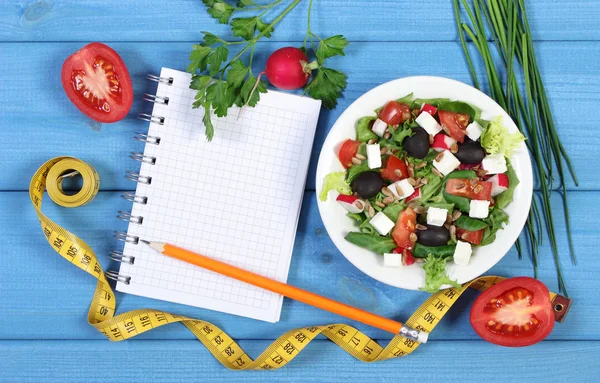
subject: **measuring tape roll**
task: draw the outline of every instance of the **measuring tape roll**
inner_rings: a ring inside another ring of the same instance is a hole
[[[115,315],[116,299],[94,252],[85,242],[44,215],[40,210],[45,187],[51,199],[61,206],[70,207],[81,206],[91,201],[98,192],[99,180],[97,172],[87,163],[72,157],[58,157],[45,162],[35,173],[30,184],[30,198],[35,208],[47,241],[54,250],[74,265],[94,276],[98,281],[88,312],[88,323],[112,341],[122,341],[166,324],[178,322],[186,326],[220,363],[231,370],[267,370],[281,368],[299,354],[317,335],[322,334],[352,356],[364,362],[372,362],[405,356],[414,351],[420,345],[416,341],[397,335],[384,347],[379,344],[352,326],[344,324],[336,324],[306,327],[291,330],[283,334],[255,359],[250,358],[242,348],[225,332],[209,322],[152,309],[141,309]],[[405,323],[410,327],[430,333],[468,287],[483,291],[506,278],[493,276],[483,276],[465,284],[460,288],[452,288],[438,292],[430,296]],[[70,176],[78,172],[83,177],[83,189],[73,196],[65,195],[60,184],[63,178]],[[555,319],[561,321],[568,310],[571,300],[551,292],[551,300],[555,306]]]

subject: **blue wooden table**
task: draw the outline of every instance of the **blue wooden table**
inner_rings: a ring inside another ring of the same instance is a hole
[[[468,313],[472,297],[461,300],[430,336],[431,341],[406,358],[375,364],[360,363],[323,338],[315,341],[290,364],[277,372],[234,373],[224,369],[182,325],[166,326],[126,342],[112,343],[87,324],[86,314],[96,281],[64,261],[45,242],[26,191],[31,174],[47,159],[61,155],[76,156],[94,165],[100,173],[101,191],[93,204],[77,209],[58,208],[47,199],[45,213],[92,245],[105,269],[112,267],[107,253],[116,246],[112,232],[126,227],[114,214],[130,206],[118,196],[122,190],[132,190],[134,185],[123,178],[124,171],[138,168],[127,156],[130,151],[143,148],[131,138],[135,130],[146,130],[146,124],[135,119],[135,111],[149,109],[139,95],[154,88],[144,78],[146,73],[158,73],[161,66],[185,70],[191,45],[199,40],[201,29],[225,35],[228,28],[208,18],[200,0],[147,0],[135,2],[96,0],[7,0],[0,2],[0,220],[2,256],[0,271],[0,382],[21,382],[249,381],[281,380],[287,382],[359,380],[363,382],[391,380],[462,381],[597,381],[600,371],[600,306],[597,301],[600,274],[598,225],[600,188],[597,166],[600,144],[597,124],[600,96],[600,2],[584,1],[527,0],[539,63],[562,140],[572,158],[580,180],[579,188],[568,182],[578,266],[570,264],[563,220],[558,219],[556,226],[567,288],[575,302],[565,322],[557,325],[547,340],[531,347],[518,349],[498,348],[479,339],[469,324]],[[318,127],[288,282],[395,319],[406,319],[428,294],[401,290],[379,283],[356,270],[334,247],[324,229],[315,203],[314,178],[317,155],[329,128],[344,109],[361,94],[383,82],[408,75],[440,75],[470,83],[457,35],[450,1],[316,1],[311,29],[324,36],[342,33],[351,41],[345,55],[331,63],[349,74],[348,87],[335,111],[323,110]],[[62,60],[89,41],[105,41],[120,53],[130,70],[136,96],[129,118],[94,132],[89,121],[68,102],[59,80]],[[194,308],[119,294],[119,312],[149,306],[210,321],[224,328],[254,357],[282,332],[300,326],[335,323],[340,317],[285,299],[280,323],[270,324]],[[303,40],[307,5],[305,1],[280,24],[271,41],[259,44],[257,69],[271,50]],[[514,249],[489,272],[502,276],[533,275],[529,259],[519,260]],[[540,279],[556,292],[558,284],[548,242],[541,250]],[[389,334],[353,323],[367,334],[385,344]],[[563,213],[560,196],[556,191],[552,202],[557,217]]]

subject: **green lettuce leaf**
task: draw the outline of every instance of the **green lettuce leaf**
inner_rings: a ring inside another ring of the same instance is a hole
[[[377,118],[374,116],[367,116],[359,119],[356,124],[357,136],[357,140],[362,142],[366,142],[373,138],[378,140],[378,136],[372,131],[371,126],[372,128],[372,122]]]
[[[503,229],[504,225],[508,223],[509,219],[508,215],[502,210],[497,208],[494,208],[486,219],[482,220],[489,226],[484,230],[484,235],[482,241],[479,245],[483,246],[487,245],[493,242],[496,238],[496,234],[498,230]]]
[[[322,201],[326,201],[330,190],[337,190],[340,194],[344,194],[349,195],[353,193],[350,186],[345,180],[345,172],[332,172],[326,176],[324,182],[322,191],[319,195],[319,199]]]
[[[520,182],[516,173],[509,159],[507,159],[507,174],[509,182],[509,188],[497,196],[496,197],[496,202],[495,206],[500,209],[504,209],[506,206],[512,202],[515,188],[517,187]]]
[[[363,233],[354,232],[350,232],[346,235],[345,239],[350,242],[358,246],[372,251],[378,254],[382,254],[390,252],[397,246],[393,239],[386,237],[375,235]]]
[[[507,128],[503,125],[501,116],[497,116],[488,126],[483,133],[480,139],[481,146],[489,153],[492,154],[500,153],[507,157],[509,157],[516,148],[518,148],[519,144],[525,140],[525,138],[520,132],[510,133]]]
[[[461,285],[447,276],[446,271],[446,258],[436,258],[430,253],[425,260],[423,267],[426,275],[425,282],[425,286],[419,290],[435,293],[439,290],[442,285],[448,284],[454,287],[459,288]]]

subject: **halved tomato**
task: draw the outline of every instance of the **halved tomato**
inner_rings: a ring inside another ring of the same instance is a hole
[[[122,59],[113,49],[104,44],[94,42],[87,45],[66,59],[62,68],[62,85],[68,97],[81,112],[98,122],[110,123],[118,121],[124,118],[130,110],[133,100],[133,92],[132,85],[128,71]]]
[[[398,246],[398,247],[409,250],[412,250],[414,246],[414,242],[410,238],[411,234],[415,233],[416,227],[416,214],[414,210],[409,207],[400,213],[397,220],[392,232],[392,237]]]
[[[344,168],[350,168],[353,164],[352,159],[357,153],[361,142],[350,139],[347,139],[342,145],[339,152],[338,157],[340,161]]]
[[[447,134],[456,140],[462,143],[466,134],[466,129],[469,123],[470,116],[467,114],[453,112],[442,110],[438,110],[438,117],[439,117],[441,126]]]
[[[492,183],[487,181],[481,181],[474,179],[463,179],[457,178],[455,179],[448,179],[446,182],[445,191],[450,194],[477,200],[489,200],[491,197]]]
[[[502,346],[517,347],[532,345],[546,338],[553,328],[555,319],[550,301],[549,291],[545,285],[535,279],[527,277],[516,277],[502,281],[483,292],[473,304],[470,315],[470,321],[476,333],[485,340]]]
[[[379,119],[380,119],[389,125],[398,125],[408,120],[411,116],[411,112],[410,107],[406,104],[395,101],[389,101],[378,114]]]
[[[457,238],[475,245],[479,245],[482,241],[485,229],[475,230],[477,231],[471,231],[456,227],[456,236]]]
[[[381,176],[385,179],[390,180],[388,181],[394,182],[398,181],[402,179],[408,178],[408,174],[407,167],[404,161],[393,155],[390,155],[386,163],[386,167],[381,171]],[[401,175],[396,174],[397,169]]]

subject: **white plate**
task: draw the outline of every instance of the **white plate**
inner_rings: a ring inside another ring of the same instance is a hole
[[[374,110],[390,100],[399,98],[413,92],[416,98],[445,98],[467,102],[480,108],[484,119],[490,119],[495,116],[502,115],[504,124],[511,132],[517,131],[517,127],[504,110],[488,96],[476,89],[466,84],[446,78],[426,76],[417,76],[398,79],[383,84],[364,94],[349,106],[338,119],[329,133],[321,150],[316,175],[316,183],[317,195],[321,191],[324,177],[331,172],[344,170],[337,158],[337,152],[342,142],[349,138],[356,139],[355,122],[363,116],[375,115]],[[530,207],[533,186],[531,163],[526,147],[523,143],[510,159],[521,183],[515,190],[513,201],[505,210],[509,217],[509,224],[497,234],[496,240],[490,245],[476,248],[468,266],[459,266],[450,261],[447,268],[449,276],[461,283],[471,280],[483,274],[499,261],[510,249],[518,237],[525,223]],[[335,192],[331,192],[326,202],[318,201],[318,208],[327,232],[340,252],[360,270],[377,280],[396,287],[415,290],[424,286],[425,273],[419,264],[401,268],[383,267],[382,256],[352,244],[343,238],[349,231],[359,231],[353,221],[345,215],[346,211],[335,202]]]

